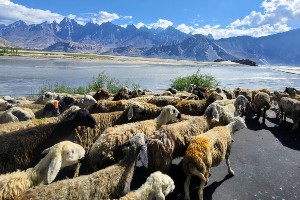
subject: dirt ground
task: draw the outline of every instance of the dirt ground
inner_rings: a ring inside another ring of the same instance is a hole
[[[232,146],[230,158],[231,166],[235,173],[233,177],[227,175],[227,171],[226,162],[224,161],[217,167],[212,168],[210,179],[204,190],[204,200],[250,200],[267,199],[296,200],[300,199],[300,131],[299,129],[293,134],[288,133],[292,126],[290,121],[284,126],[278,126],[279,120],[273,111],[268,111],[265,125],[253,118],[248,119],[246,122],[248,128],[235,132],[234,137],[234,142]],[[179,165],[173,165],[169,174],[173,179],[176,186],[175,191],[167,196],[166,199],[184,199],[183,183],[185,178],[180,161]],[[138,166],[133,178],[132,189],[138,188],[146,179],[148,175],[144,168]],[[190,191],[191,199],[198,199],[198,194],[199,178],[193,177],[191,182]]]

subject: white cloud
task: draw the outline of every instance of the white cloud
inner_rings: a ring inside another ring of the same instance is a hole
[[[145,26],[145,24],[141,22],[140,22],[134,26],[137,26],[135,27],[139,29],[140,28],[144,26]]]
[[[121,18],[117,15],[119,14],[113,13],[109,13],[105,11],[100,11],[99,14],[94,15],[96,14],[93,15],[96,17],[92,18],[92,19],[94,23],[102,24],[102,23],[106,22],[110,22],[117,19],[119,19]]]
[[[242,26],[252,26],[250,27],[260,26],[266,24],[275,24],[280,23],[278,24],[296,25],[300,25],[300,0],[264,0],[260,6],[264,9],[264,13],[253,11],[247,16],[242,19],[243,20],[238,19],[231,23],[228,27],[229,28],[234,28]]]
[[[17,4],[14,3],[9,0],[0,0],[0,9],[1,7],[0,16],[0,24],[5,24],[7,25],[19,20],[22,20],[28,24],[36,24],[41,23],[45,21],[52,22],[53,20],[60,21],[65,17],[57,13],[52,13],[51,11],[47,10],[43,10],[30,8]]]
[[[214,26],[212,27],[208,25],[201,28],[197,28],[197,29],[190,28],[191,33],[194,34],[201,34],[205,35],[212,34],[215,39],[225,38],[237,36],[250,36],[257,37],[266,36],[272,34],[283,32],[290,30],[290,29],[291,28],[284,24],[275,24],[273,25],[267,24],[257,27],[247,28],[241,27],[243,28],[219,28],[219,26]]]
[[[122,19],[132,19],[134,17],[132,16],[122,16]]]
[[[152,28],[157,28],[159,27],[165,29],[168,27],[173,25],[174,24],[170,21],[162,19],[160,19],[155,23],[149,24],[148,26]]]
[[[176,29],[187,34],[188,34],[193,31],[191,30],[194,30],[194,28],[190,26],[188,26],[184,24],[180,24],[180,25],[176,27]]]

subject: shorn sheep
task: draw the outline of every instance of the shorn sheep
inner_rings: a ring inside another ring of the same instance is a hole
[[[170,193],[175,189],[175,185],[174,182],[171,177],[158,171],[153,173],[148,177],[146,181],[141,187],[134,191],[130,191],[129,193],[119,199],[122,200],[150,200],[154,199],[159,200],[164,200],[166,196]]]
[[[108,167],[102,170],[100,170],[89,175],[81,176],[76,178],[59,181],[52,184],[31,189],[25,193],[22,199],[37,199],[41,200],[56,199],[117,199],[129,192],[135,166],[139,155],[143,164],[147,166],[147,156],[146,138],[144,134],[138,133],[128,141],[122,144],[119,148],[129,146],[129,149],[127,149],[125,157],[117,164]]]
[[[234,171],[231,169],[229,159],[230,152],[232,141],[232,135],[234,131],[239,130],[246,127],[246,125],[243,118],[239,117],[234,117],[233,122],[232,122],[226,126],[219,126],[212,129],[207,132],[200,135],[192,139],[186,151],[185,155],[183,159],[183,169],[186,175],[186,178],[184,183],[185,199],[190,199],[189,190],[190,181],[192,176],[194,175],[200,178],[201,181],[198,193],[199,199],[202,200],[203,198],[203,189],[205,184],[208,180],[210,169],[211,167],[219,165],[222,160],[226,159],[226,163],[228,168],[228,173],[234,176]]]
[[[18,107],[13,107],[8,110],[7,110],[1,114],[0,119],[0,123],[7,123],[12,122],[25,121],[30,120],[34,118],[34,114],[28,109],[24,108],[25,109]]]
[[[0,199],[15,199],[21,196],[31,187],[43,184],[50,184],[54,180],[60,169],[74,164],[84,157],[85,153],[84,149],[79,145],[68,141],[64,141],[46,149],[41,153],[48,153],[35,167],[28,169],[24,171],[17,171],[12,173],[6,174],[0,176]]]
[[[77,126],[84,126],[95,127],[96,123],[95,120],[86,110],[80,109],[67,117],[64,121],[57,123],[50,123],[45,125],[41,125],[27,129],[3,134],[0,135],[0,173],[5,173],[17,170],[18,169],[24,170],[37,164],[41,158],[40,154],[44,149],[49,147],[61,141],[65,140],[69,140],[70,137],[73,137],[72,133]]]
[[[216,126],[221,125],[226,125],[231,122],[233,116],[219,104],[213,103],[208,107],[203,116],[190,116],[188,120],[186,120],[176,123],[162,126],[159,130],[158,129],[152,137],[153,138],[149,138],[147,145],[148,149],[149,167],[150,170],[153,171],[159,170],[165,173],[168,172],[172,164],[172,160],[176,158],[184,156],[184,154],[189,143],[190,138],[201,134]]]
[[[139,122],[131,123],[120,125],[106,129],[102,135],[97,139],[91,148],[88,157],[88,161],[89,165],[93,170],[97,170],[102,168],[105,166],[116,163],[118,161],[122,158],[123,154],[117,150],[117,146],[121,144],[125,141],[129,139],[139,132],[143,132],[149,138],[154,132],[154,131],[158,129],[163,125],[176,119],[180,119],[181,115],[180,112],[173,106],[169,105],[162,108],[160,115],[156,118],[151,120],[147,120]]]

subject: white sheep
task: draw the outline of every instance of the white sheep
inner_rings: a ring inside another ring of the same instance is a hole
[[[78,101],[78,106],[81,108],[89,109],[88,108],[95,105],[96,103],[97,105],[97,101],[90,95],[88,95],[86,94],[85,96]]]
[[[150,200],[154,199],[159,200],[164,200],[166,196],[170,193],[175,189],[175,185],[174,182],[171,177],[158,171],[153,173],[146,179],[146,181],[141,187],[134,191],[130,191],[129,193],[119,199],[122,200],[131,200],[135,199],[142,200]]]
[[[291,130],[291,132],[295,131],[298,127],[298,125],[300,122],[300,101],[290,98],[286,97],[282,97],[279,102],[280,120],[279,124],[281,125],[282,124],[286,121],[286,117],[289,116],[293,121],[293,126]]]
[[[180,113],[174,106],[168,105],[163,108],[159,116],[154,119],[120,125],[113,127],[107,128],[104,132],[95,142],[91,148],[88,155],[89,166],[94,170],[96,170],[100,167],[106,166],[114,163],[121,159],[123,155],[121,152],[117,152],[117,146],[121,144],[125,141],[129,139],[139,132],[143,132],[149,138],[154,132],[154,131],[158,129],[163,125],[176,119],[181,117]]]
[[[144,134],[138,133],[128,141],[122,144],[121,147],[129,147],[124,158],[119,163],[93,173],[89,175],[81,176],[71,179],[64,180],[53,183],[49,185],[41,186],[27,191],[23,197],[23,199],[116,199],[126,194],[130,191],[130,186],[138,156],[140,156],[142,163],[147,166],[147,156],[146,138]]]
[[[249,103],[248,99],[243,95],[238,95],[236,99],[229,99],[221,100],[217,100],[213,103],[216,103],[220,105],[225,107],[233,116],[239,116]]]
[[[45,150],[41,153],[48,153],[34,168],[30,168],[24,171],[18,171],[6,174],[0,176],[0,199],[15,199],[23,195],[29,188],[43,184],[50,184],[54,180],[60,169],[74,164],[84,157],[85,153],[84,149],[79,145],[68,141],[64,141],[57,144]]]
[[[204,185],[208,180],[210,169],[211,167],[219,165],[222,160],[226,159],[226,163],[228,168],[228,173],[234,176],[234,173],[230,166],[229,158],[232,141],[232,135],[234,131],[244,128],[247,128],[243,118],[239,117],[234,117],[233,122],[232,122],[226,126],[219,126],[212,129],[192,139],[186,151],[185,155],[183,159],[183,168],[186,175],[186,178],[184,183],[185,199],[190,199],[189,190],[190,181],[192,176],[195,175],[201,179],[200,187],[198,192],[199,198],[201,200],[203,199],[203,191]]]
[[[8,110],[7,110],[1,114],[0,119],[0,123],[5,123],[21,121],[25,121],[30,120],[34,118],[34,114],[29,109],[25,108],[24,109],[19,107],[13,107]]]
[[[12,105],[8,102],[3,99],[0,99],[0,111],[4,111],[10,108],[11,108]]]
[[[57,98],[59,96],[55,93],[51,92],[45,92],[45,93],[38,97],[38,98],[34,103],[40,104],[44,104],[50,100],[53,100]]]

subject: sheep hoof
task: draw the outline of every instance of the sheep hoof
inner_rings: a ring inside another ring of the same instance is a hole
[[[234,176],[234,171],[233,170],[229,170],[228,173],[233,176]]]

